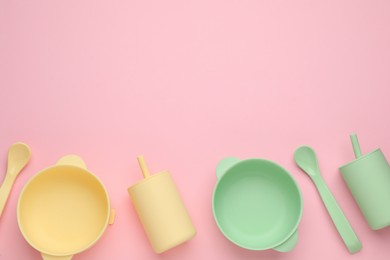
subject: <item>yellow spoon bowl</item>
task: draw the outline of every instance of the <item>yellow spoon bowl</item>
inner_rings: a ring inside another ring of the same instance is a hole
[[[111,208],[107,191],[98,178],[87,170],[85,163],[78,156],[69,155],[60,159],[55,166],[50,167],[36,174],[25,186],[20,195],[17,210],[18,223],[22,234],[28,243],[42,254],[44,260],[69,260],[76,254],[87,249],[97,242],[104,232],[108,224],[113,224],[114,212]]]

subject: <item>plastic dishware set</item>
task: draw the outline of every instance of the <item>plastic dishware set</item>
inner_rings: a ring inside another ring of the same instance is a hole
[[[262,250],[271,249],[281,252],[291,251],[296,245],[298,238],[297,228],[302,214],[302,202],[300,190],[293,178],[285,169],[273,162],[261,159],[240,160],[231,156],[220,161],[216,168],[217,180],[213,193],[212,206],[215,220],[222,234],[229,240],[240,247],[252,250]],[[351,134],[351,140],[356,158],[357,159],[339,168],[345,181],[371,228],[376,230],[390,225],[390,167],[380,149],[362,156],[356,134]],[[313,149],[307,146],[301,146],[294,152],[294,159],[296,163],[313,181],[334,224],[351,255],[358,252],[362,249],[362,244],[321,176],[316,155]]]
[[[20,231],[27,242],[40,253],[45,260],[70,260],[75,255],[93,246],[104,233],[107,227],[114,223],[115,212],[111,207],[107,190],[97,176],[90,172],[82,159],[75,155],[68,155],[63,157],[53,166],[47,168],[34,175],[25,185],[20,193],[17,208],[17,218]],[[225,237],[237,246],[251,250],[264,250],[271,249],[281,252],[291,251],[298,243],[298,226],[302,215],[303,203],[299,186],[288,171],[272,161],[261,159],[253,159],[241,160],[232,156],[219,161],[216,170],[217,179],[212,198],[212,209],[217,226]],[[162,253],[191,239],[196,235],[196,231],[172,177],[169,172],[165,171],[151,175],[143,157],[139,155],[138,160],[144,178],[128,188],[128,194],[154,252]],[[341,174],[370,227],[375,230],[390,226],[390,168],[380,148],[368,154],[362,155],[356,135],[351,133],[351,140],[356,159],[339,168]],[[294,161],[310,177],[317,189],[327,210],[347,248],[351,254],[360,251],[362,245],[344,214],[321,176],[315,151],[307,146],[301,146],[294,152]],[[16,143],[9,148],[7,172],[0,188],[0,218],[15,179],[30,159],[30,148],[22,143]]]
[[[95,244],[104,233],[109,224],[114,224],[115,212],[111,207],[107,190],[97,176],[90,172],[82,159],[76,155],[66,155],[58,160],[56,164],[41,171],[33,176],[25,185],[20,194],[17,209],[17,218],[20,231],[27,242],[41,254],[44,260],[71,260],[74,255],[86,250]],[[138,159],[144,178],[128,189],[129,195],[153,249],[157,253],[161,253],[189,240],[195,236],[196,231],[172,178],[168,171],[164,171],[150,176],[149,172],[143,157],[139,155]],[[28,162],[30,158],[30,149],[26,144],[16,143],[9,148],[7,173],[0,190],[0,217],[16,177]]]

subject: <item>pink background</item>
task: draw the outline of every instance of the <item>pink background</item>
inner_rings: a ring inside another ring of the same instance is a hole
[[[124,259],[352,259],[333,225],[310,179],[297,168],[293,161],[293,152],[300,145],[309,144],[316,150],[323,175],[363,244],[363,249],[353,259],[390,259],[390,228],[375,232],[370,230],[338,172],[339,166],[354,158],[348,135],[354,130],[358,133],[364,154],[378,147],[390,158],[390,127],[388,115],[390,107],[390,2],[386,0],[271,1],[259,0],[168,0],[164,1],[92,0],[52,1],[0,0],[0,145],[1,173],[5,172],[7,149],[13,142],[24,141],[32,147],[32,160],[17,180],[0,223],[0,259],[13,260],[41,259],[39,254],[26,243],[18,229],[16,218],[16,204],[20,190],[29,178],[65,154],[74,153],[83,157],[92,172],[102,179],[108,190],[117,215],[116,222],[93,248],[76,256],[75,260]],[[211,211],[211,196],[216,179],[215,167],[219,160],[227,156],[236,156],[241,158],[260,157],[276,161],[290,171],[301,187],[304,203],[303,215],[299,228],[299,242],[291,253],[279,253],[271,250],[258,252],[241,249],[227,241],[218,230]],[[155,255],[151,250],[128,197],[126,188],[142,177],[135,157],[144,153],[152,171],[169,170],[173,175],[198,231],[197,237],[188,243],[161,255]]]

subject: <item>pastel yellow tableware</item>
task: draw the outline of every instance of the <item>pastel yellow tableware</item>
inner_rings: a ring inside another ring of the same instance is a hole
[[[195,236],[196,232],[195,228],[186,209],[175,184],[170,174],[166,171],[161,172],[156,174],[150,175],[143,157],[139,155],[138,160],[144,179],[129,187],[128,191],[136,211],[155,253],[161,253],[189,240]]]
[[[31,152],[29,146],[23,143],[18,142],[12,145],[8,152],[8,156],[7,171],[3,182],[0,188],[0,218],[4,208],[13,185],[16,178],[29,161],[30,160]]]
[[[113,224],[114,212],[110,207],[110,203],[107,191],[99,179],[89,171],[81,158],[75,155],[69,155],[60,159],[56,165],[43,170],[34,176],[25,186],[20,195],[17,210],[17,215],[19,227],[24,237],[29,244],[41,253],[44,260],[69,260],[76,254],[86,250],[97,242],[104,232],[108,224]]]

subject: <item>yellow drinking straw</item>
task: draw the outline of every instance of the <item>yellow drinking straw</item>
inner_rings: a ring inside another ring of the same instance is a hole
[[[150,173],[148,169],[147,165],[143,156],[144,155],[141,155],[137,157],[138,162],[142,172],[144,178],[146,178],[150,177]]]

